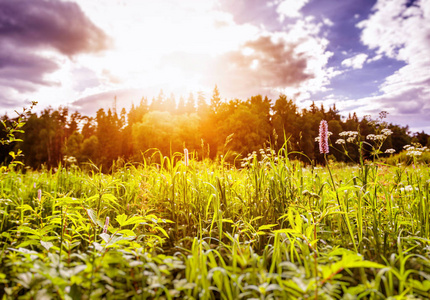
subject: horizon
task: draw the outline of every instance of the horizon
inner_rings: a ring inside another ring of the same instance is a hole
[[[388,111],[387,122],[407,127],[414,132],[430,132],[430,124],[426,117],[430,111],[430,57],[428,47],[430,40],[430,0],[362,1],[337,2],[328,0],[272,1],[256,1],[198,0],[144,2],[135,0],[104,3],[98,0],[52,1],[38,0],[0,0],[0,23],[2,30],[0,44],[0,111],[8,114],[32,101],[39,101],[36,112],[48,107],[66,106],[85,114],[94,114],[94,107],[105,108],[111,105],[117,96],[117,106],[129,110],[132,102],[137,105],[142,97],[155,98],[162,89],[166,97],[173,93],[177,98],[202,91],[209,101],[214,85],[218,86],[222,99],[239,99],[245,101],[252,96],[260,94],[274,101],[282,94],[295,101],[300,109],[308,107],[313,101],[318,107],[322,104],[327,108],[335,104],[342,116],[355,111],[360,118],[367,114],[376,119],[380,111]]]

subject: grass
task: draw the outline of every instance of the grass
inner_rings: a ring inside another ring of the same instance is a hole
[[[46,170],[38,172],[11,172],[1,175],[0,194],[1,241],[0,246],[0,296],[4,299],[126,299],[379,299],[430,298],[430,222],[429,193],[430,171],[427,165],[417,163],[412,166],[393,166],[371,163],[361,166],[331,165],[332,178],[325,167],[306,167],[300,162],[289,160],[286,152],[275,153],[264,149],[265,154],[258,160],[256,156],[247,158],[244,168],[237,169],[224,162],[198,162],[191,159],[188,167],[182,163],[182,155],[178,153],[169,158],[158,153],[142,165],[116,164],[111,174],[103,174],[94,165],[81,170],[75,166],[60,166],[56,172]],[[107,232],[103,233],[106,216],[110,220]],[[38,199],[38,189],[43,192]]]

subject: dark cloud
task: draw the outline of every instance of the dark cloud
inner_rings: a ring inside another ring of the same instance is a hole
[[[36,90],[37,85],[54,85],[55,83],[45,80],[42,75],[46,73],[50,73],[56,70],[58,66],[56,63],[50,60],[28,52],[20,51],[16,51],[11,47],[5,47],[5,45],[0,43],[0,87],[5,87],[12,88],[20,92],[30,92]]]
[[[66,55],[72,55],[83,52],[96,52],[107,48],[108,44],[108,39],[105,33],[91,22],[76,3],[69,2],[42,0],[0,0],[0,35],[3,43],[6,42],[11,43],[18,47],[41,48],[53,48]]]
[[[41,0],[0,0],[0,106],[5,107],[11,106],[14,101],[5,97],[12,95],[12,90],[21,93],[36,91],[40,86],[51,86],[56,85],[60,83],[46,80],[45,75],[56,71],[60,66],[51,58],[38,54],[38,50],[51,50],[64,55],[71,56],[81,53],[88,53],[100,51],[108,47],[109,40],[105,33],[91,22],[76,3],[59,1]]]
[[[180,52],[176,52],[164,57],[162,60],[164,64],[177,67],[183,70],[187,70],[190,76],[197,74],[205,74],[201,82],[204,86],[214,86],[216,83],[226,98],[233,97],[245,98],[255,94],[263,94],[276,97],[279,93],[274,90],[289,87],[299,87],[300,84],[314,77],[314,74],[310,74],[306,72],[308,58],[302,54],[297,54],[296,47],[298,45],[288,43],[283,40],[276,41],[269,36],[260,36],[258,39],[246,42],[237,50],[226,53],[217,57],[212,57],[206,54],[199,55]]]
[[[243,45],[242,49],[228,53],[215,61],[208,83],[218,83],[220,87],[231,89],[231,93],[237,95],[241,95],[244,91],[248,94],[273,91],[274,89],[290,87],[297,87],[303,82],[314,77],[313,75],[306,73],[307,63],[306,57],[295,53],[296,45],[286,43],[285,41],[275,41],[269,36],[262,36],[253,41],[249,41]]]
[[[257,67],[249,75],[255,79],[263,82],[264,86],[275,87],[298,86],[300,83],[313,77],[312,75],[305,72],[307,65],[307,61],[304,56],[295,54],[295,45],[287,44],[283,41],[275,42],[268,36],[263,36],[256,40],[247,42],[244,46],[254,50],[254,53],[247,55],[239,52],[232,54],[229,58],[230,61],[237,64],[238,71],[246,73],[254,61],[258,63]]]
[[[27,101],[19,100],[11,100],[10,94],[10,90],[1,90],[0,93],[0,103],[2,108],[5,109],[9,110],[18,107],[16,106],[22,107],[29,103]],[[1,114],[4,114],[2,113],[4,112],[0,111]]]

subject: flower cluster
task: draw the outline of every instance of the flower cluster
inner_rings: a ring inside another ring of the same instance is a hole
[[[351,143],[353,143],[357,138],[359,133],[356,131],[344,131],[340,133],[339,132],[339,136],[343,138],[337,140],[336,143],[337,144],[346,144],[346,142]]]
[[[77,163],[77,159],[75,157],[71,156],[69,156],[65,155],[63,158],[65,162],[72,164],[73,164]]]
[[[329,152],[328,135],[329,137],[328,130],[328,124],[326,120],[322,120],[320,124],[319,131],[319,145],[320,153],[323,154],[328,154]]]
[[[388,136],[392,134],[393,133],[390,129],[384,128],[386,129],[382,129],[382,131],[381,131],[383,135]]]
[[[382,141],[386,139],[386,136],[382,134],[378,135],[372,134],[370,134],[366,136],[366,139],[373,141]]]
[[[384,151],[386,152],[384,153],[388,154],[392,154],[396,152],[396,150],[391,148]]]
[[[421,145],[419,144],[416,144],[412,145],[405,145],[404,148],[407,152],[406,155],[414,157],[421,156],[423,152],[425,152],[430,151],[427,147],[421,147]]]
[[[109,224],[109,217],[106,217],[105,223],[103,229],[103,233],[107,233],[108,228]]]
[[[318,135],[315,139],[315,142],[319,142],[320,141],[320,137]],[[328,138],[329,137],[332,135],[333,135],[333,133],[329,131],[327,131]]]
[[[267,149],[259,149],[259,152],[261,156],[261,160],[257,161],[257,157],[257,151],[252,151],[254,152],[248,154],[243,160],[242,158],[241,167],[253,166],[252,165],[254,164],[254,160],[256,161],[258,162],[259,165],[267,164],[271,161],[274,161],[275,163],[279,161],[279,159],[281,159],[284,157],[281,155],[276,155],[276,154],[275,150],[274,150],[269,147],[265,148]]]
[[[418,190],[418,189],[416,186],[414,189],[414,187],[410,185],[406,185],[408,186],[402,187],[400,188],[400,192],[412,192],[414,190]]]
[[[381,134],[375,135],[376,134],[371,134],[367,135],[366,139],[376,141],[383,141],[389,136],[393,133],[390,129],[385,129],[387,128],[383,129],[382,128]]]

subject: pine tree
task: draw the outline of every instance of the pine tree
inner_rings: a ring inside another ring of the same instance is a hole
[[[196,110],[195,106],[195,102],[194,95],[191,93],[190,93],[185,104],[185,112],[189,114],[194,113]]]
[[[201,91],[198,92],[197,103],[197,112],[200,118],[202,118],[206,117],[207,114],[209,109],[209,105],[207,103],[205,99],[204,93]]]
[[[217,114],[221,105],[221,100],[219,91],[217,85],[215,85],[215,87],[213,91],[213,94],[211,100],[211,107],[210,107],[213,113]]]
[[[184,96],[181,96],[178,103],[177,110],[177,114],[184,114],[186,111],[185,105],[185,101],[183,97]]]

